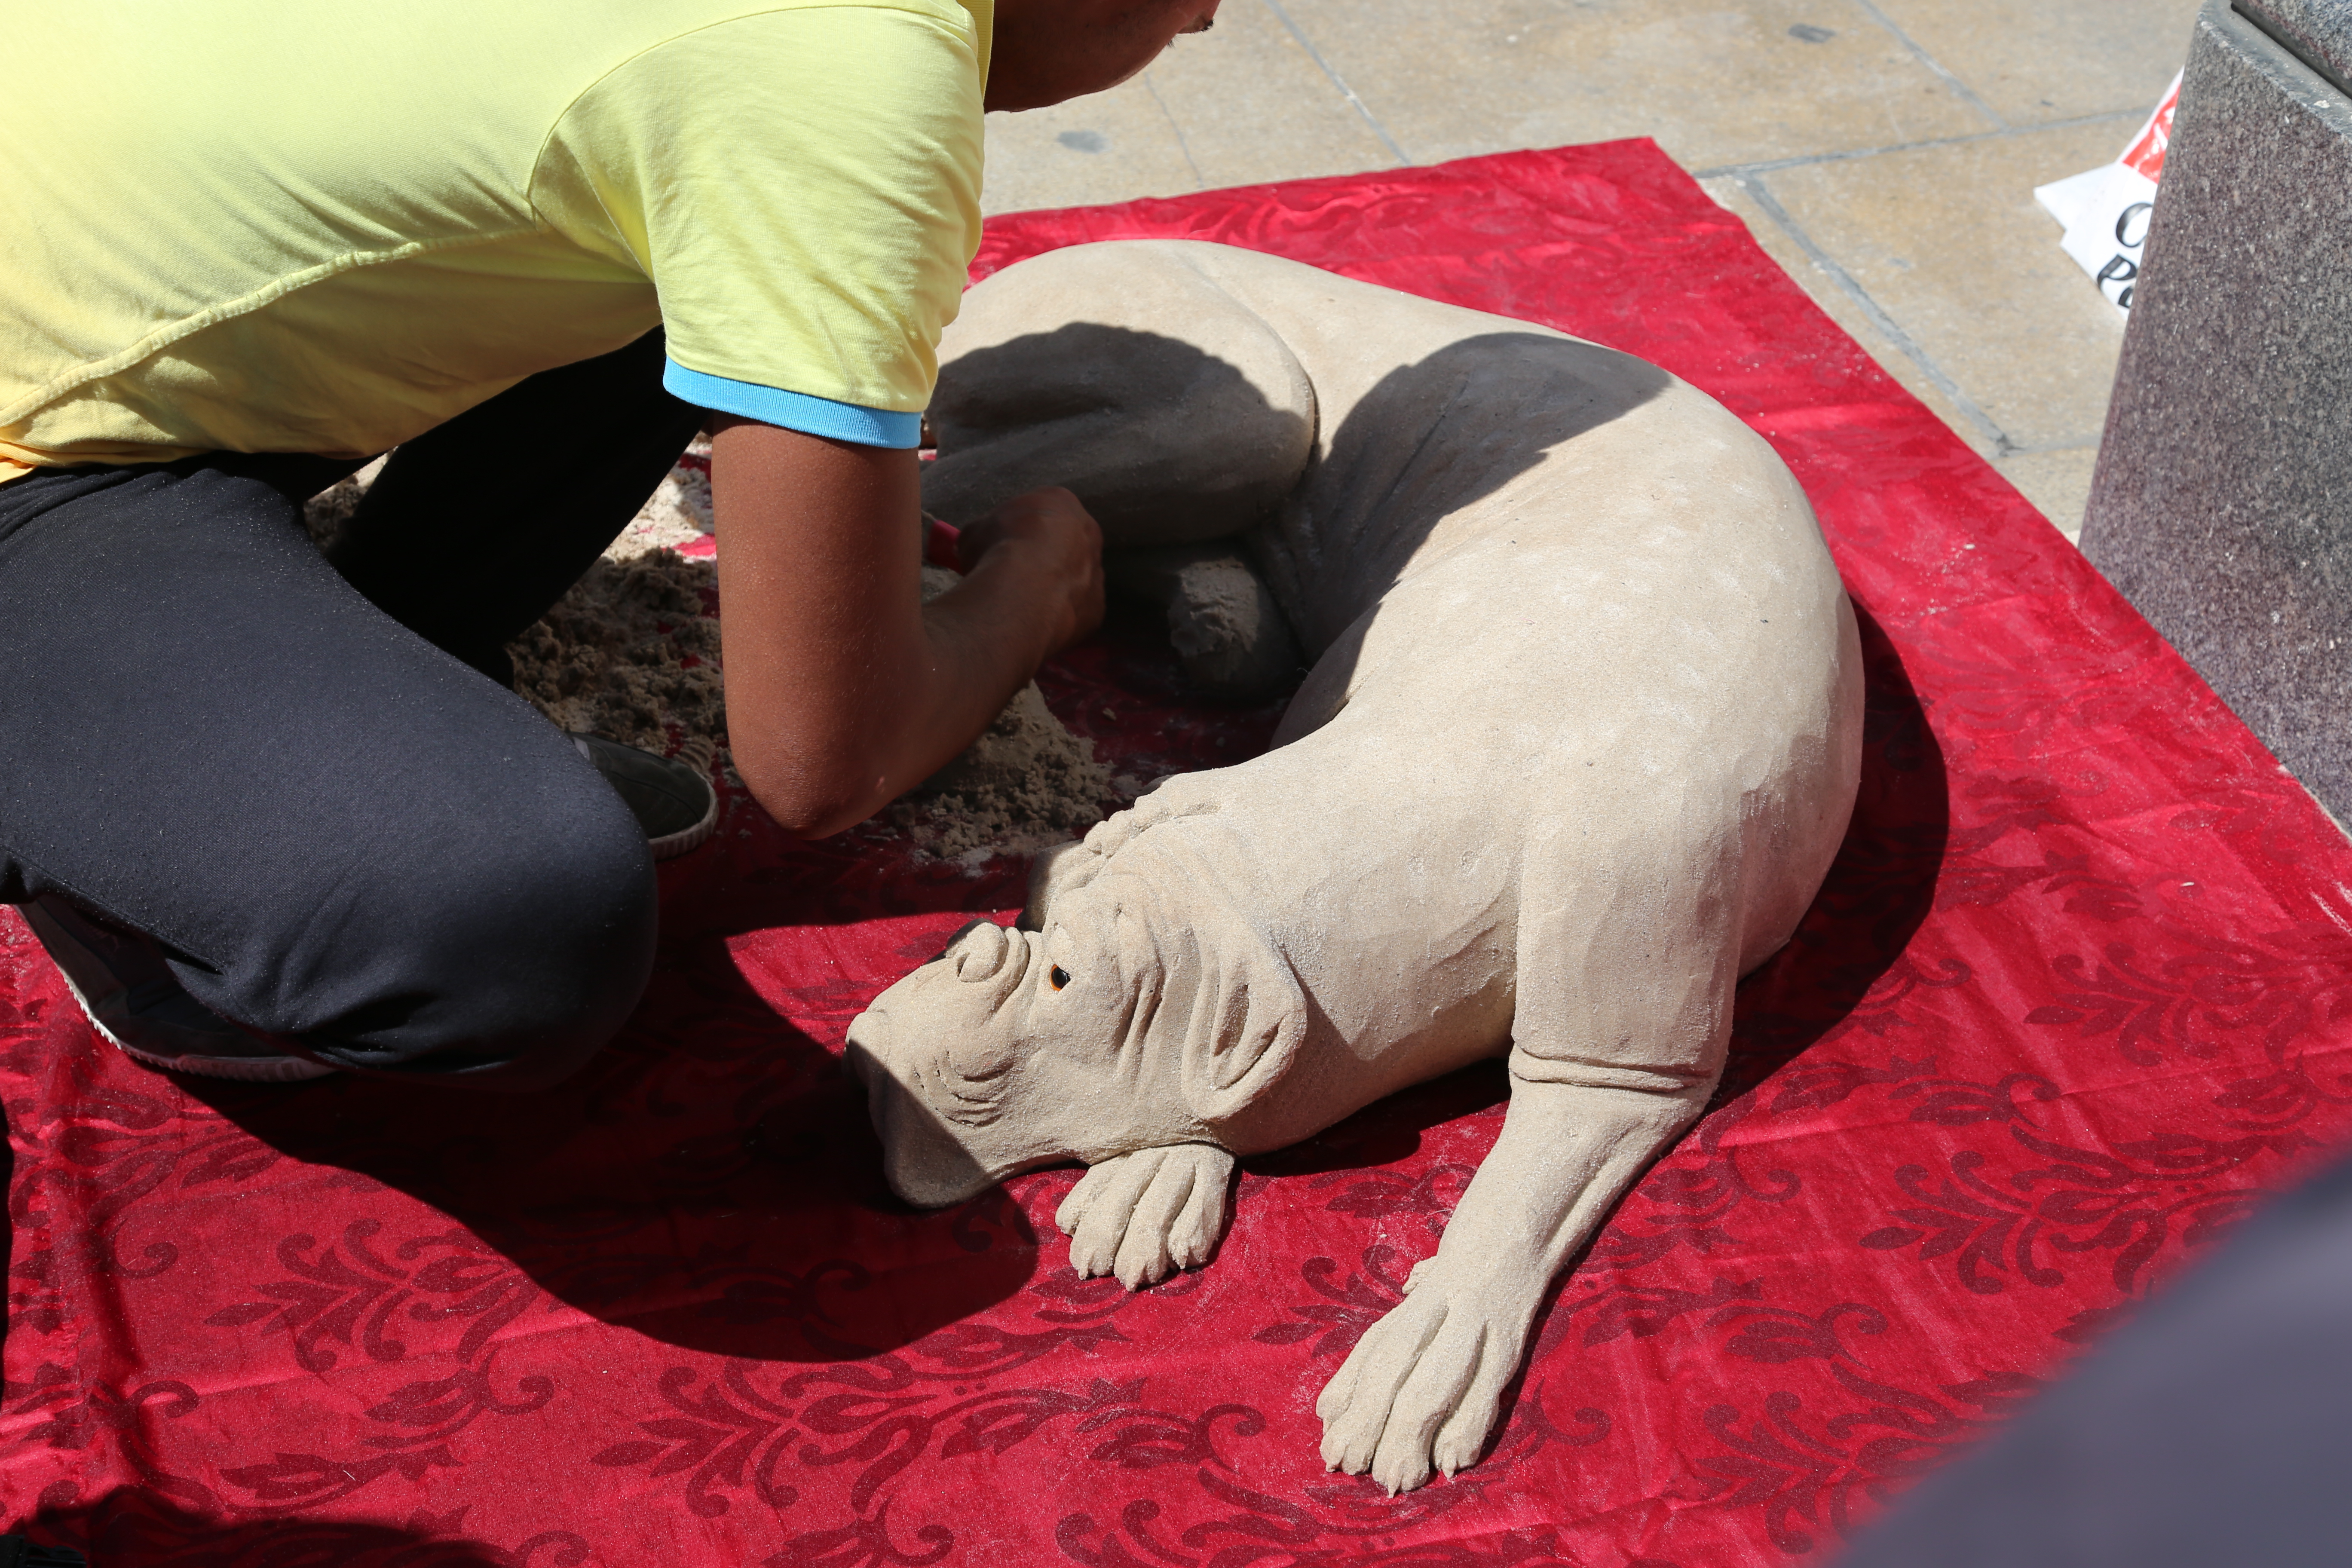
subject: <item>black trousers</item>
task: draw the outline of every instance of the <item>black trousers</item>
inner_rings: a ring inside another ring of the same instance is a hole
[[[352,466],[311,457],[215,455],[159,466],[61,468],[0,485],[0,902],[52,893],[158,942],[190,994],[216,1013],[355,1071],[429,1075],[485,1088],[533,1089],[571,1072],[620,1027],[646,982],[656,923],[653,868],[636,821],[565,738],[512,692],[503,646],[559,598],[650,495],[704,417],[660,388],[664,344],[658,331],[618,353],[538,375],[397,449],[328,560],[304,534],[299,506]]]

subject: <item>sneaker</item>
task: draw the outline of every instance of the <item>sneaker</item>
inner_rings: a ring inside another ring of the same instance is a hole
[[[655,859],[663,859],[685,853],[709,839],[718,826],[719,805],[715,792],[702,773],[690,765],[595,735],[573,732],[570,735],[582,755],[593,765],[625,803],[640,823]]]
[[[321,1078],[338,1070],[327,1065],[274,1049],[264,1037],[242,1029],[200,1005],[181,984],[152,940],[96,921],[53,894],[44,894],[17,909],[58,970],[96,1031],[134,1060],[156,1069],[237,1081],[282,1083]]]

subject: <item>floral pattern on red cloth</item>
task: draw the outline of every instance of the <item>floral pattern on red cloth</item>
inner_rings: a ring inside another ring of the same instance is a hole
[[[1050,1216],[1075,1172],[1034,1173],[950,1212],[908,1213],[881,1189],[876,1144],[835,1061],[847,1020],[972,913],[1010,914],[1024,868],[941,866],[870,831],[796,846],[737,796],[718,845],[665,867],[663,957],[634,1024],[577,1081],[524,1101],[346,1079],[269,1089],[170,1080],[100,1047],[20,923],[0,913],[0,1079],[13,1149],[0,1520],[115,1568],[719,1563],[824,1568],[951,1563],[1133,1568],[1657,1568],[1777,1563],[1828,1549],[1906,1482],[1988,1430],[2254,1205],[2345,1143],[2352,1126],[2352,850],[2247,731],[2020,496],[1870,361],[1653,144],[1631,142],[992,221],[976,275],[1069,242],[1172,235],[1251,246],[1384,284],[1571,331],[1654,360],[1719,397],[1777,446],[1811,493],[1864,617],[1870,712],[1862,798],[1843,851],[1797,941],[1742,987],[1732,1070],[1709,1117],[1642,1182],[1555,1296],[1500,1437],[1475,1468],[1401,1498],[1319,1467],[1313,1395],[1437,1236],[1500,1121],[1502,1074],[1477,1068],[1386,1101],[1302,1146],[1244,1163],[1231,1234],[1212,1266],[1139,1294],[1074,1277]],[[1047,672],[1052,706],[1129,773],[1215,765],[1263,748],[1276,714],[1188,702],[1163,642],[1126,623]]]

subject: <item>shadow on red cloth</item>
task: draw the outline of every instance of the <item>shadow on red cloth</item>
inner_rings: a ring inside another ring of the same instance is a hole
[[[544,1531],[509,1550],[462,1539],[463,1508],[454,1517],[420,1514],[403,1527],[360,1521],[266,1520],[231,1525],[180,1507],[156,1492],[121,1486],[85,1503],[69,1482],[49,1487],[21,1527],[36,1544],[70,1547],[82,1552],[93,1568],[209,1568],[232,1560],[245,1568],[577,1568],[590,1560],[589,1542],[570,1531]]]
[[[1789,945],[1741,982],[1729,1061],[1711,1110],[1759,1088],[1767,1079],[1849,1016],[1884,975],[1899,962],[1934,906],[1950,827],[1948,779],[1942,750],[1894,644],[1859,600],[1854,603],[1864,667],[1866,722],[1860,786],[1848,833],[1816,899]]]
[[[536,1288],[590,1316],[684,1349],[760,1361],[837,1361],[894,1351],[1019,1292],[1035,1272],[1038,1239],[1025,1216],[998,1192],[937,1215],[908,1210],[880,1184],[880,1154],[858,1093],[824,1047],[776,1019],[732,971],[720,942],[699,938],[666,963],[667,984],[693,984],[707,1005],[698,1027],[709,1039],[718,1010],[737,1014],[745,1046],[770,1059],[779,1104],[747,1134],[699,1131],[689,1105],[646,1106],[634,1118],[613,1115],[617,1090],[638,1081],[641,1055],[662,1047],[628,1040],[577,1079],[521,1104],[382,1080],[334,1079],[268,1099],[232,1089],[193,1090],[257,1139],[303,1164],[347,1173],[340,1185],[392,1187],[428,1205],[465,1228],[472,1244],[427,1267],[416,1281],[451,1300],[448,1310],[490,1321],[515,1315]],[[810,1249],[830,1216],[893,1232],[893,1267]],[[345,1236],[346,1250],[361,1251],[366,1237]]]

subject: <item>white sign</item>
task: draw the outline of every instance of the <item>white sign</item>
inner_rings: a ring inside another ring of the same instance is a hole
[[[2180,85],[2178,75],[2156,110],[2116,163],[2036,188],[2035,199],[2065,226],[2062,247],[2089,274],[2105,297],[2125,312],[2129,310],[2160,178]]]

